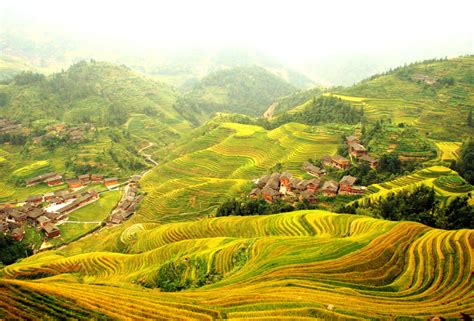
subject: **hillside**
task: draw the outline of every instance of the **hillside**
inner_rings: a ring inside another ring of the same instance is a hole
[[[474,89],[474,55],[446,60],[434,60],[417,63],[398,68],[385,74],[374,76],[351,87],[335,91],[338,97],[362,106],[370,122],[379,119],[390,119],[396,123],[404,123],[412,125],[433,139],[445,141],[459,141],[461,137],[472,136],[474,132],[474,128],[467,126],[467,115],[474,105],[474,97],[472,93]]]
[[[277,98],[288,95],[296,90],[293,86],[263,68],[254,66],[256,67],[238,67],[215,72],[203,78],[200,82],[193,86],[192,90],[186,94],[183,99],[178,100],[176,107],[177,110],[188,117],[193,123],[197,124],[201,121],[207,119],[216,112],[227,112],[238,113],[253,116],[260,116],[273,102]]]
[[[121,243],[124,253],[104,252],[76,255],[69,255],[63,250],[45,252],[3,269],[1,284],[0,317],[42,318],[46,312],[50,318],[130,318],[197,319],[201,320],[222,319],[236,320],[249,319],[306,319],[313,318],[347,320],[366,319],[411,318],[423,320],[434,315],[450,318],[460,317],[460,312],[470,314],[474,313],[472,285],[473,230],[446,231],[429,228],[420,224],[407,222],[391,222],[360,216],[328,213],[323,211],[302,211],[285,214],[256,217],[235,217],[207,219],[196,222],[170,224],[163,226],[152,224],[140,224],[132,226],[122,234]]]
[[[0,110],[0,116],[23,123],[33,122],[39,119],[43,120],[54,120],[72,123],[92,123],[97,126],[118,125],[124,124],[131,112],[136,112],[157,115],[164,124],[176,124],[185,120],[171,107],[178,96],[171,87],[145,78],[125,67],[92,61],[77,63],[65,71],[46,77],[38,74],[24,73],[15,76],[12,81],[0,86],[0,93],[7,98]]]

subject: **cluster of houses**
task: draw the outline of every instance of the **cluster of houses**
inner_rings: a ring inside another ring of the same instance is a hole
[[[78,189],[83,187],[91,183],[102,183],[108,188],[112,188],[120,184],[117,177],[106,178],[102,175],[98,174],[88,174],[80,175],[75,178],[65,178],[61,175],[54,172],[50,172],[36,177],[25,180],[26,186],[32,186],[37,185],[42,183],[46,184],[51,187],[64,184],[68,184],[69,189]]]
[[[0,134],[8,134],[19,133],[28,134],[28,130],[21,125],[14,122],[10,120],[4,118],[0,118]]]
[[[262,198],[271,203],[275,199],[280,198],[284,198],[289,200],[296,199],[303,201],[315,202],[318,194],[328,197],[334,197],[338,195],[356,195],[366,193],[366,187],[355,185],[357,178],[350,176],[345,176],[338,182],[334,180],[324,180],[319,177],[307,180],[303,180],[293,177],[291,173],[285,172],[283,173],[275,173],[268,175],[262,177],[256,181],[256,187],[250,192],[250,197],[255,199]]]
[[[33,144],[39,145],[45,137],[54,135],[62,138],[67,137],[71,142],[75,143],[79,143],[85,140],[85,129],[81,127],[67,127],[63,124],[55,124],[57,125],[52,125],[45,128],[47,132],[45,135],[32,137]]]
[[[378,163],[376,159],[368,155],[368,151],[362,144],[359,138],[355,136],[348,136],[346,139],[346,143],[348,151],[351,156],[356,158],[363,162],[366,162],[371,168],[376,169]],[[323,166],[332,167],[341,170],[346,170],[350,168],[351,164],[350,160],[349,160],[344,157],[339,155],[333,156],[326,156],[322,157],[321,161]]]
[[[39,136],[32,137],[32,143],[37,145],[41,144],[44,138],[48,136],[55,136],[63,138],[68,138],[68,140],[74,143],[79,143],[85,141],[85,134],[87,129],[82,127],[67,127],[63,124],[58,124],[45,127],[46,134]],[[5,118],[0,118],[0,135],[9,134],[17,134],[26,137],[31,134],[31,129],[24,127],[20,124]],[[88,128],[91,126],[87,126]]]
[[[139,194],[138,191],[139,187],[138,183],[141,177],[138,175],[132,177],[125,189],[125,193],[115,209],[111,212],[110,221],[113,224],[119,224],[130,217],[135,211],[138,205],[141,201],[143,199],[143,195]]]
[[[51,238],[60,236],[60,229],[56,226],[66,219],[69,213],[98,199],[100,195],[94,190],[78,192],[67,190],[47,193],[43,195],[35,195],[28,197],[27,201],[21,206],[14,204],[3,204],[0,208],[0,233],[6,233],[11,232],[13,238],[19,241],[23,239],[26,224],[35,227],[39,230],[43,230],[46,237]]]

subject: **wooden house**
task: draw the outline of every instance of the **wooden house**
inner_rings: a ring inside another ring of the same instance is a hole
[[[369,164],[369,165],[372,169],[376,169],[378,164],[378,160],[372,157],[367,155],[364,155],[360,157],[360,160]]]
[[[312,192],[309,190],[305,190],[300,193],[299,198],[300,201],[305,201],[305,200],[311,203],[315,203],[316,201],[316,195]]]
[[[81,180],[79,179],[68,179],[67,181],[66,179],[69,188],[73,189],[77,189],[82,187],[83,185]]]
[[[104,179],[104,185],[109,188],[112,187],[113,187],[119,184],[118,179],[119,178],[113,177],[109,178]]]
[[[304,170],[309,174],[316,177],[320,177],[324,175],[325,174],[325,170],[310,163],[306,161],[306,162],[303,163],[303,170]]]
[[[314,193],[318,191],[321,183],[321,180],[316,178],[309,180],[306,185],[306,189],[312,193]]]
[[[96,182],[96,183],[100,182],[99,183],[103,181],[104,178],[103,175],[99,174],[92,174],[91,177],[92,182]]]
[[[322,190],[322,194],[327,197],[336,197],[338,191],[339,185],[336,181],[332,180],[328,181],[326,181],[323,185],[321,189]]]
[[[90,174],[82,174],[84,175],[80,175],[79,174],[78,179],[81,181],[82,185],[86,185],[90,183],[91,177],[90,179]]]
[[[339,155],[337,155],[332,158],[332,167],[334,167],[343,170],[350,168],[350,161],[343,157]]]
[[[323,165],[324,166],[331,167],[333,162],[333,158],[330,156],[323,156],[321,159],[321,161]]]
[[[19,241],[23,240],[25,233],[25,231],[21,228],[18,227],[18,228],[13,229],[11,234],[14,240]]]
[[[47,223],[51,222],[51,219],[44,215],[41,216],[36,219],[36,224],[41,227],[42,227]]]
[[[45,193],[43,196],[44,201],[49,202],[53,199],[57,197],[55,196],[54,192],[47,192],[49,193]]]
[[[359,138],[355,136],[351,135],[351,136],[346,137],[346,141],[348,145],[350,145],[354,143],[361,144],[361,142]]]
[[[42,227],[44,231],[46,236],[49,238],[54,238],[60,236],[60,230],[57,228],[58,227],[50,222],[48,223],[47,223]]]
[[[280,197],[280,193],[273,189],[268,187],[264,187],[262,190],[262,195],[267,202],[271,202],[275,199]]]
[[[348,175],[342,178],[339,183],[339,193],[342,194],[351,194],[352,192],[351,193],[352,188],[355,183],[357,179],[358,178]]]
[[[279,190],[280,184],[280,174],[278,173],[273,173],[269,178],[266,184],[265,183],[265,187],[272,189],[276,191]]]
[[[45,180],[45,182],[49,187],[60,185],[64,183],[63,178],[62,176],[58,175],[51,177]]]
[[[349,145],[349,153],[355,157],[360,157],[366,155],[367,155],[367,151],[365,147],[358,143],[353,143]]]
[[[57,175],[56,173],[52,172],[51,172],[29,179],[25,180],[26,186],[33,186],[45,181],[47,179]]]
[[[250,198],[255,199],[259,198],[262,194],[262,189],[257,187],[258,188],[254,188],[249,194]]]

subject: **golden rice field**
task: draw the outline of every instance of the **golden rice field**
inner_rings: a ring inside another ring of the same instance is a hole
[[[439,197],[448,198],[463,195],[465,195],[473,190],[473,186],[468,183],[454,171],[444,166],[432,166],[409,175],[403,176],[394,180],[382,183],[370,185],[368,188],[369,193],[359,200],[359,202],[363,202],[368,199],[374,200],[385,197],[387,194],[404,190],[411,189],[422,184],[430,187],[434,187],[436,193]]]
[[[436,147],[439,149],[439,159],[442,160],[457,160],[459,157],[459,153],[462,143],[458,142],[448,142],[438,141],[440,142],[435,142]]]
[[[138,213],[136,221],[152,221],[157,218],[167,221],[174,221],[207,216],[226,198],[238,195],[250,187],[250,180],[260,177],[279,162],[284,170],[288,170],[296,175],[302,175],[301,167],[303,162],[310,158],[317,159],[324,155],[336,153],[341,134],[340,130],[321,127],[312,127],[295,123],[286,124],[276,129],[269,131],[257,126],[232,123],[224,123],[217,126],[204,135],[192,138],[191,142],[185,140],[183,144],[175,147],[173,152],[148,174],[141,182],[143,190],[148,193]]]
[[[0,318],[60,319],[65,318],[87,319],[242,320],[308,320],[312,318],[326,320],[397,319],[425,319],[430,316],[442,316],[446,318],[460,318],[460,312],[474,314],[474,230],[445,231],[410,222],[392,222],[354,215],[337,214],[313,210],[265,216],[212,218],[193,222],[165,224],[145,224],[124,232],[127,236],[120,238],[124,249],[122,253],[103,251],[68,256],[61,250],[45,252],[5,268],[0,286]],[[170,264],[176,268],[172,280],[185,286],[179,292],[165,292],[156,287],[160,271]]]

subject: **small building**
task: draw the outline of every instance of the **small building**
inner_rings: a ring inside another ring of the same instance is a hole
[[[10,218],[10,219],[17,223],[21,223],[19,224],[26,222],[27,218],[27,214],[17,209],[12,209],[8,214]]]
[[[31,204],[39,204],[43,202],[43,196],[41,195],[32,195],[27,198],[27,202]]]
[[[121,214],[117,213],[114,213],[111,217],[110,222],[113,224],[118,224],[123,223],[121,222],[125,219],[124,218]]]
[[[332,180],[328,181],[326,181],[323,185],[321,189],[322,190],[322,194],[327,197],[336,197],[338,191],[339,185],[336,181]]]
[[[11,234],[14,240],[18,241],[22,241],[24,237],[25,231],[23,229],[19,228],[14,228],[16,229],[13,229]]]
[[[349,175],[345,176],[344,176],[339,183],[339,193],[342,194],[351,194],[352,187],[355,183],[357,180],[357,178]]]
[[[7,233],[9,230],[9,224],[5,221],[0,221],[0,233]]]
[[[79,174],[78,179],[81,181],[82,185],[86,185],[90,183],[91,177],[90,179],[90,174],[82,174],[84,175],[80,175]]]
[[[50,222],[47,223],[43,225],[45,226],[42,227],[44,231],[46,236],[49,238],[54,238],[60,236],[60,231],[57,227],[57,226]]]
[[[333,159],[331,156],[323,156],[321,159],[321,161],[323,165],[323,166],[332,167]]]
[[[251,191],[249,195],[251,197],[249,198],[255,199],[259,198],[262,194],[262,192],[261,188],[257,188],[259,187],[255,188]]]
[[[47,179],[57,175],[56,173],[52,172],[51,172],[29,179],[25,180],[26,186],[33,186],[45,181]]]
[[[346,137],[346,141],[348,145],[350,145],[354,143],[361,144],[361,142],[359,138],[353,135]]]
[[[268,202],[272,202],[275,199],[280,197],[280,193],[273,189],[268,187],[264,187],[262,190],[262,195],[264,199]]]
[[[306,189],[312,193],[313,193],[317,192],[320,186],[321,182],[321,180],[316,178],[309,180],[306,185]]]
[[[284,172],[280,175],[279,179],[280,185],[285,185],[283,186],[288,187],[290,182],[291,177],[292,179],[292,174],[288,172]]]
[[[77,189],[82,187],[83,186],[81,180],[77,179],[68,179],[67,181],[66,179],[69,188],[73,189]]]
[[[350,161],[343,157],[339,155],[337,155],[332,158],[332,167],[334,167],[343,170],[350,168]]]
[[[92,174],[91,177],[92,182],[98,183],[102,182],[104,178],[103,175],[99,174]]]
[[[369,165],[372,169],[376,169],[378,164],[378,160],[372,157],[367,155],[364,155],[360,157],[360,160],[369,164]]]
[[[59,175],[55,175],[57,176],[54,176],[45,180],[45,182],[49,187],[60,185],[64,183],[63,178],[63,177]]]
[[[355,157],[360,157],[366,155],[367,155],[367,151],[365,147],[358,143],[353,143],[349,145],[349,153]]]
[[[258,187],[263,188],[267,183],[270,178],[270,175],[266,175],[258,179],[257,183],[256,183]]]
[[[276,191],[279,190],[280,184],[280,174],[278,173],[273,173],[270,177],[265,185],[265,187],[272,189]]]
[[[47,192],[49,193],[45,193],[43,196],[44,201],[49,202],[54,199],[56,198],[56,196],[54,192]]]
[[[305,190],[300,193],[299,198],[300,201],[305,201],[305,200],[311,203],[315,203],[316,201],[316,195],[312,192],[309,190]]]
[[[31,224],[35,224],[38,218],[42,216],[44,213],[43,209],[39,208],[35,208],[27,213],[28,219],[28,220]]]
[[[113,177],[109,178],[104,179],[104,185],[109,188],[112,187],[113,187],[119,184],[118,179],[119,178]]]
[[[51,219],[44,215],[41,216],[36,219],[36,223],[39,225],[37,226],[44,227],[44,225],[52,221],[51,220]]]
[[[304,170],[309,174],[316,177],[320,177],[324,175],[325,174],[325,170],[318,167],[306,161],[303,164],[303,170]]]

